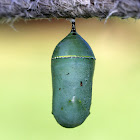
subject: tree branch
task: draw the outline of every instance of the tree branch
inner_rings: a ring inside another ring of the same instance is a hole
[[[0,19],[5,19],[8,23],[8,21],[15,20],[19,18],[29,19],[44,18],[86,18],[97,17],[102,19],[103,18],[108,18],[111,16],[115,16],[123,18],[127,18],[131,17],[136,19],[140,18],[140,0],[0,0]]]

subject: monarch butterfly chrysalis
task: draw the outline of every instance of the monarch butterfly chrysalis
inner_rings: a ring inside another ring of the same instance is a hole
[[[95,57],[92,51],[92,50],[86,41],[76,32],[75,25],[75,21],[72,21],[72,29],[70,33],[61,41],[59,42],[54,51],[52,57],[51,64],[52,78],[53,92],[52,113],[54,116],[57,122],[62,126],[68,128],[72,128],[78,126],[83,123],[90,113],[91,100],[92,96],[92,80],[94,71],[95,63]]]

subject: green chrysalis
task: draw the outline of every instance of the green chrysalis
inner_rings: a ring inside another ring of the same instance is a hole
[[[95,63],[95,57],[90,47],[86,41],[76,32],[75,26],[75,22],[73,20],[72,25],[72,29],[70,33],[57,45],[53,53],[51,63],[52,76],[53,94],[52,113],[54,116],[57,122],[62,126],[68,128],[72,128],[78,126],[83,123],[90,113],[91,100],[92,96],[92,80],[94,71]]]

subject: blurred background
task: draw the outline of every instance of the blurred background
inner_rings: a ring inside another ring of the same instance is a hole
[[[44,20],[34,20],[26,22],[22,20],[15,23],[14,25],[18,32],[15,31],[7,25],[0,24],[0,140],[48,140],[55,139],[60,140],[64,139],[71,140],[86,140],[133,140],[131,139],[140,140],[140,20],[135,21],[134,19],[123,20],[116,18],[110,18],[105,25],[104,22],[94,18],[95,19],[77,19],[76,22],[77,31],[90,45],[96,57],[96,64],[93,81],[93,92],[91,109],[91,113],[84,123],[80,126],[72,129],[62,128],[56,121],[51,113],[52,109],[52,90],[51,67],[51,58],[53,51],[56,46],[71,30],[71,24],[69,21],[62,19],[58,20],[54,19],[52,21]]]

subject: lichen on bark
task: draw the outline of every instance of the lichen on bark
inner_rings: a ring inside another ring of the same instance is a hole
[[[6,22],[12,22],[16,20],[21,18],[26,19],[50,18],[86,18],[97,17],[101,19],[106,18],[106,19],[110,17],[111,16],[116,16],[122,18],[127,18],[131,17],[132,18],[139,19],[140,17],[140,1],[138,0],[1,0],[0,3],[0,17],[1,21]]]

